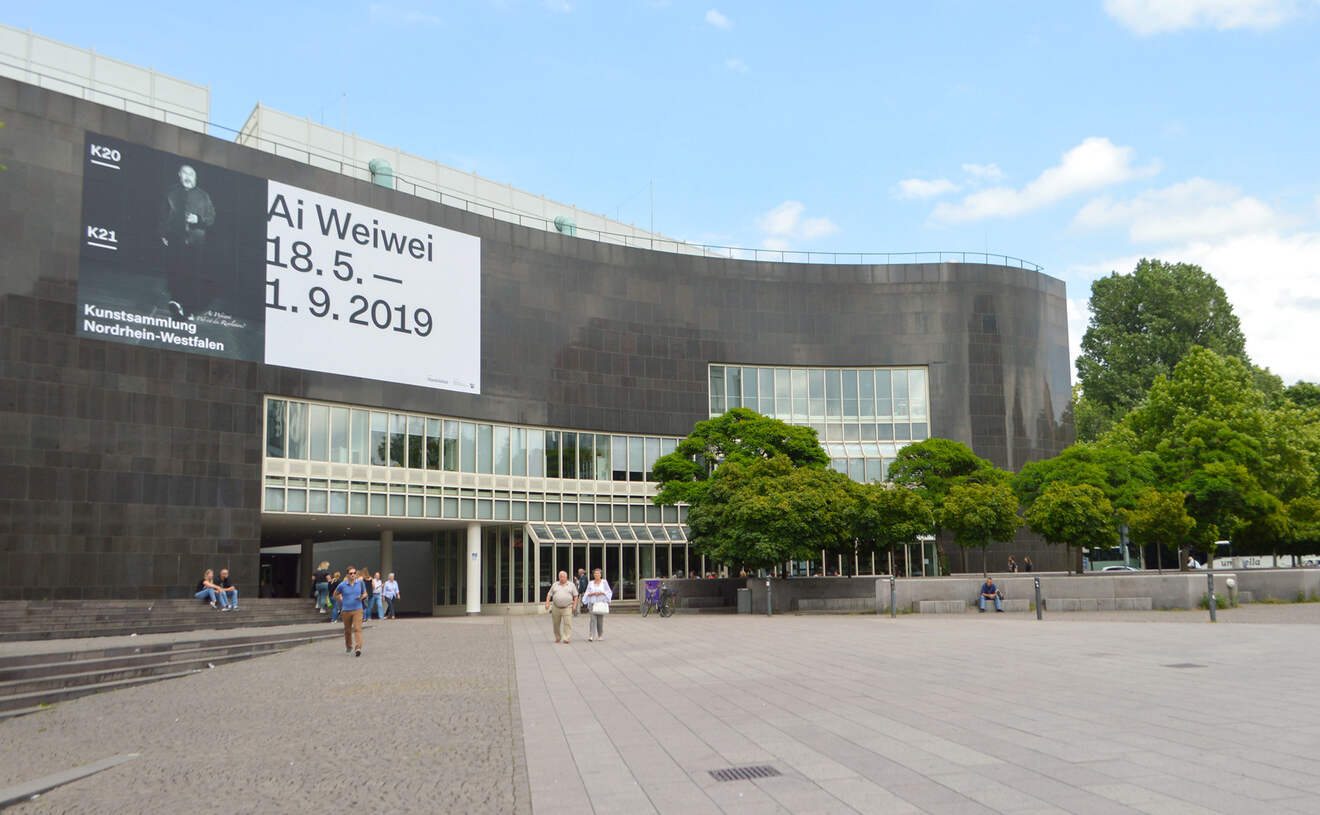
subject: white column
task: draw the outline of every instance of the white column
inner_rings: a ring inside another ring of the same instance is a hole
[[[393,545],[394,539],[392,530],[382,530],[380,534],[380,562],[379,569],[382,574],[382,579],[387,579],[389,573],[394,571],[393,560]]]
[[[481,614],[481,525],[477,523],[469,523],[466,528],[467,536],[467,573],[466,596],[466,614],[471,615]]]

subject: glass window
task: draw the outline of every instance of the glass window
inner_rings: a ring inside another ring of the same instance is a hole
[[[368,432],[368,411],[353,409],[350,416],[350,459],[352,464],[366,464],[371,460],[370,443],[370,436]]]
[[[477,473],[491,474],[492,466],[492,439],[493,429],[491,425],[481,424],[477,426]]]
[[[857,386],[858,372],[854,370],[843,370],[842,375],[842,391],[843,417],[845,421],[856,421],[858,417],[858,395]]]
[[[892,379],[894,412],[894,420],[905,420],[909,417],[908,406],[908,377],[906,371],[894,371]]]
[[[578,478],[585,479],[592,479],[594,475],[594,435],[583,433],[578,435]]]
[[[876,425],[877,435],[877,439],[881,441],[892,441],[894,438],[894,426],[889,423]]]
[[[577,478],[578,467],[577,434],[572,432],[561,432],[561,439],[562,478]]]
[[[406,467],[406,429],[407,417],[401,414],[390,414],[390,448],[389,452],[390,466],[399,467]]]
[[[927,381],[926,371],[919,369],[909,371],[909,401],[910,415],[913,420],[924,420],[927,415],[926,385]]]
[[[790,371],[786,369],[774,369],[775,391],[775,418],[786,421],[791,419],[793,403],[790,380]]]
[[[646,481],[654,481],[653,469],[655,462],[658,458],[660,454],[660,439],[656,438],[647,438],[645,441],[645,465]]]
[[[506,475],[510,473],[510,428],[502,426],[495,426],[493,430],[492,453],[492,470],[495,474]]]
[[[305,459],[307,455],[307,422],[308,405],[300,402],[288,402],[287,444],[287,456],[291,459]]]
[[[348,510],[348,493],[341,491],[332,491],[329,495],[329,499],[328,512],[335,514],[346,514]]]
[[[875,414],[875,375],[873,370],[867,370],[857,371],[858,381],[859,418],[863,421],[874,420]]]
[[[284,400],[270,399],[267,403],[267,444],[266,453],[268,457],[281,458],[285,457],[285,447],[286,443],[285,428],[287,404]],[[283,504],[282,493],[279,503]]]
[[[286,510],[290,512],[306,512],[306,505],[307,491],[304,489],[289,489],[287,493],[287,501]]]
[[[459,468],[459,422],[445,420],[443,430],[443,466],[445,471],[457,472]]]
[[[864,482],[867,483],[883,480],[884,476],[882,469],[882,461],[878,458],[869,458],[864,460]]]
[[[370,443],[371,463],[375,465],[383,466],[388,463],[388,441],[387,436],[388,414],[373,411],[370,415]]]
[[[675,452],[679,440],[672,438],[662,438],[660,441],[660,455],[663,456],[668,455]]]
[[[756,411],[759,405],[758,396],[758,381],[756,368],[743,368],[742,386],[743,390],[742,397],[742,405]]]
[[[876,408],[876,418],[882,422],[889,421],[892,416],[891,391],[891,372],[887,370],[877,370],[875,374]]]
[[[265,487],[265,508],[269,511],[284,511],[285,503],[285,492],[283,488],[269,487]]]
[[[407,467],[414,469],[423,469],[425,465],[424,452],[424,432],[425,420],[421,417],[408,415],[407,420]]]
[[[514,428],[511,432],[510,441],[511,451],[510,456],[511,474],[515,476],[527,476],[527,430],[522,428]]]
[[[792,421],[796,423],[804,423],[808,421],[808,375],[806,370],[800,369],[792,369],[791,374],[792,406]]]
[[[545,478],[559,478],[561,473],[560,466],[560,453],[559,449],[560,435],[558,431],[547,431],[545,433]]]
[[[363,515],[368,514],[368,494],[360,492],[351,492],[350,499],[349,510],[350,514]]]
[[[329,412],[330,427],[329,454],[329,461],[340,463],[347,463],[349,454],[349,409],[340,407],[332,407]]]
[[[759,387],[759,403],[758,412],[767,416],[774,416],[774,395],[775,389],[773,369],[762,368],[758,370]]]
[[[831,419],[838,419],[842,417],[841,385],[841,371],[837,369],[825,370],[826,398],[826,416]]]
[[[644,480],[644,439],[640,437],[628,437],[629,457],[629,481],[639,482]]]
[[[610,456],[611,445],[609,436],[597,434],[595,438],[595,480],[609,481],[611,477]]]
[[[459,446],[460,460],[460,471],[469,473],[476,472],[476,427],[475,423],[460,422],[460,442]],[[464,517],[474,517],[471,515],[464,515]]]
[[[825,415],[825,373],[823,369],[809,369],[808,374],[809,395],[808,408],[809,421],[815,423],[823,422]]]
[[[428,418],[425,422],[426,445],[425,466],[428,470],[439,470],[441,465],[441,420]]]
[[[913,422],[911,425],[911,437],[913,441],[917,441],[924,440],[927,436],[928,432],[926,423],[922,422]]]
[[[612,481],[627,481],[627,456],[626,437],[620,436],[611,436],[611,451]]]
[[[710,367],[709,381],[710,385],[710,412],[712,416],[717,416],[725,412],[725,387],[723,366],[714,366]]]
[[[641,523],[645,521],[645,507],[639,504],[629,504],[628,509],[629,523]]]
[[[544,477],[545,454],[544,449],[545,439],[543,430],[527,430],[527,449],[528,475],[532,477]]]
[[[742,369],[737,366],[728,366],[726,369],[726,393],[727,405],[729,409],[742,406],[741,396],[742,384],[741,386],[742,375]]]
[[[308,406],[309,436],[309,459],[316,461],[327,461],[329,454],[329,406],[312,404]]]

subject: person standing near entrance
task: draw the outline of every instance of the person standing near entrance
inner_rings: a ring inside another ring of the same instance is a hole
[[[363,644],[362,627],[363,601],[365,590],[365,581],[360,579],[355,568],[348,567],[345,580],[337,586],[334,597],[340,608],[340,616],[343,621],[346,652],[360,658]]]
[[[607,581],[603,579],[601,569],[597,568],[593,572],[593,579],[588,583],[582,601],[588,611],[589,621],[589,643],[594,639],[603,640],[603,620],[608,611],[609,604],[612,599],[612,590]]]
[[[569,581],[567,571],[559,571],[558,581],[552,585],[546,597],[545,606],[552,613],[552,625],[556,643],[562,642],[567,645],[570,641],[572,628],[572,614],[577,608],[579,594],[576,584]]]
[[[389,573],[388,578],[385,582],[382,591],[387,607],[388,618],[392,620],[396,619],[396,614],[395,603],[401,596],[398,583],[395,579],[395,573]]]

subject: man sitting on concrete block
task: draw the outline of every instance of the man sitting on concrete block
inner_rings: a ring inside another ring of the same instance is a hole
[[[987,575],[985,582],[980,588],[979,601],[979,612],[984,613],[986,609],[986,603],[987,599],[992,599],[994,603],[996,612],[1003,612],[1002,603],[1002,594],[995,584],[992,577]]]

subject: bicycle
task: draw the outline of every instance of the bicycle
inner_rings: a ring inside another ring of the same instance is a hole
[[[647,616],[652,611],[656,611],[662,619],[673,615],[675,608],[675,592],[662,585],[657,581],[655,585],[648,585],[644,597],[640,606],[640,610],[643,617]]]

